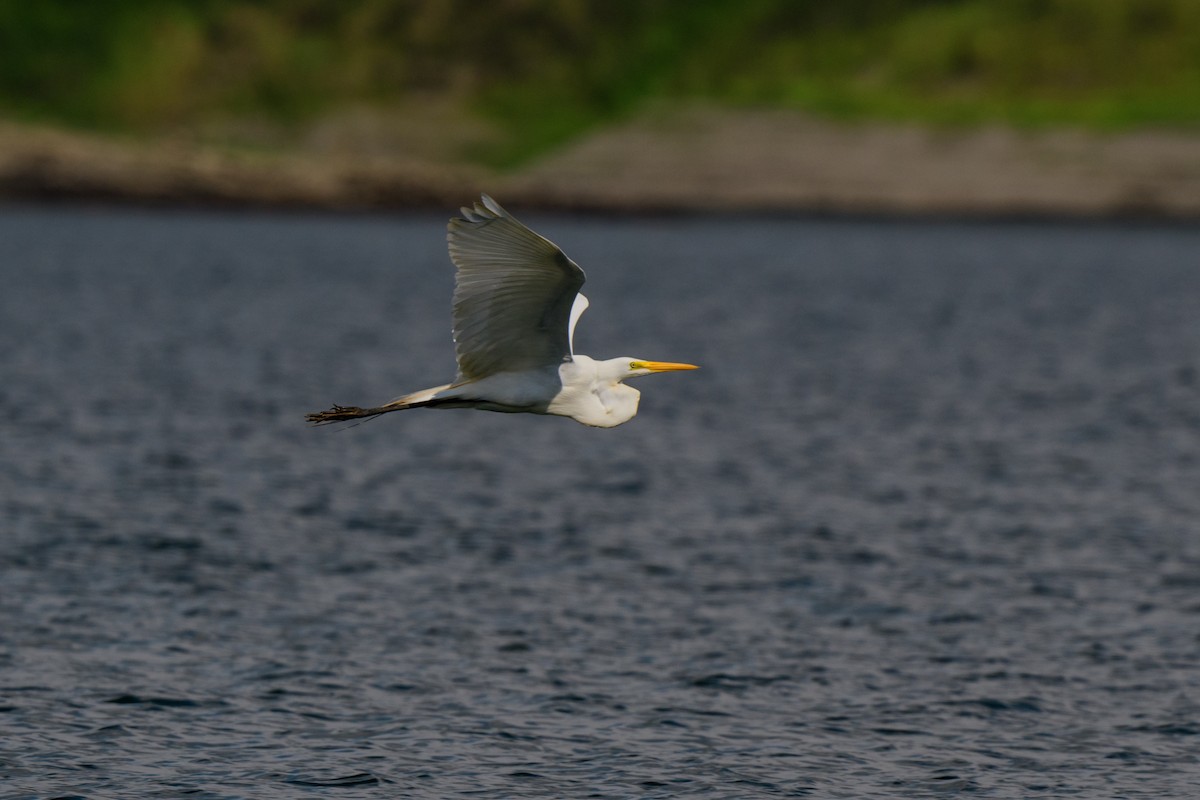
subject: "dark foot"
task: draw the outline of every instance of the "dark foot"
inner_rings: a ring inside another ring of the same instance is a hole
[[[325,424],[359,418],[371,414],[358,407],[346,407],[335,404],[330,410],[306,414],[306,420],[315,425]]]

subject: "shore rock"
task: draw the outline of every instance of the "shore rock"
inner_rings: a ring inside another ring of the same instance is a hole
[[[609,211],[751,211],[1032,216],[1048,215],[1200,218],[1200,133],[1152,131],[1107,134],[1070,130],[1018,131],[1006,128],[932,129],[914,125],[835,123],[788,111],[693,109],[646,116],[594,133],[513,172],[500,173],[415,152],[319,152],[302,148],[250,153],[167,140],[146,142],[12,124],[0,124],[0,198],[15,200],[97,200],[169,205],[375,210],[459,205],[482,189],[524,205]]]

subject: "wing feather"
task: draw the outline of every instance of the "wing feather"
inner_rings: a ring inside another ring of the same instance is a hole
[[[481,203],[462,209],[462,217],[450,220],[447,237],[450,255],[457,269],[453,306],[453,330],[460,380],[476,380],[496,373],[556,365],[571,358],[571,340],[577,316],[571,312],[585,278],[584,272],[550,241],[528,229],[484,193]]]

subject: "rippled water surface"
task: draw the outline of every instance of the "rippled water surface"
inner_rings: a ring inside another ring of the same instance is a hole
[[[387,219],[7,208],[0,212],[0,792],[9,797],[581,797],[1198,797],[1200,789],[1200,229],[715,218],[630,220],[523,215],[589,270],[591,307],[575,339],[582,353],[697,362],[704,370],[644,378],[641,415],[622,428],[596,431],[556,417],[414,410],[346,429],[305,427],[302,414],[334,403],[371,404],[453,377],[448,311],[452,281],[441,215]]]

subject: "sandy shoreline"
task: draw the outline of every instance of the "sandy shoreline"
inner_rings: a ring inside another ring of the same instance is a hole
[[[142,143],[0,122],[0,198],[9,200],[122,202],[153,205],[319,209],[350,211],[455,207],[482,190],[526,206],[602,211],[755,211],[986,216],[1060,216],[1200,219],[1200,133],[1151,131],[1108,135],[1068,130],[1019,132],[999,127],[950,132],[903,125],[850,125],[821,121],[794,112],[697,110],[647,117],[595,133],[516,171],[502,174],[413,151],[359,153],[350,148],[320,153],[299,149],[257,154],[169,142]]]

